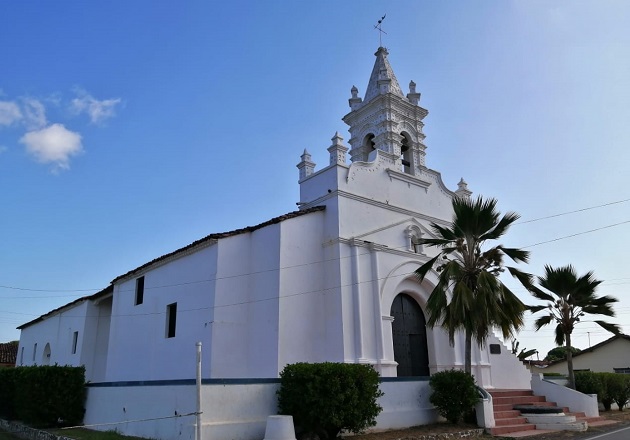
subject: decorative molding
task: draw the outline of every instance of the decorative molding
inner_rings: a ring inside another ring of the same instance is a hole
[[[407,183],[410,188],[412,184],[413,185],[419,187],[425,190],[425,194],[428,190],[429,186],[430,188],[431,182],[426,181],[412,175],[395,170],[390,168],[387,171],[390,181],[396,179],[394,180],[399,180]]]

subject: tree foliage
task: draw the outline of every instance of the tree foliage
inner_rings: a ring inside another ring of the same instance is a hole
[[[474,200],[463,198],[454,198],[452,204],[454,212],[452,223],[446,227],[434,223],[430,226],[436,238],[421,238],[422,244],[440,249],[438,255],[428,261],[415,271],[418,278],[422,281],[432,269],[438,273],[438,280],[429,297],[426,309],[428,316],[427,324],[431,327],[438,325],[443,327],[448,331],[450,343],[454,345],[454,334],[459,331],[465,331],[465,371],[471,373],[471,348],[473,337],[479,346],[483,345],[494,327],[500,329],[505,339],[512,337],[515,332],[523,326],[523,317],[526,307],[511,290],[500,281],[499,275],[507,269],[511,275],[525,283],[530,283],[530,276],[513,267],[504,267],[504,256],[516,262],[528,262],[529,252],[514,248],[507,248],[499,244],[488,248],[487,243],[496,241],[506,233],[512,223],[519,218],[518,214],[509,212],[502,216],[496,209],[497,200],[479,197]]]
[[[575,389],[575,376],[573,370],[573,361],[571,348],[571,336],[576,325],[586,315],[600,315],[611,316],[615,315],[612,305],[618,300],[609,296],[595,296],[596,288],[602,281],[596,279],[592,271],[578,277],[576,270],[571,265],[555,268],[547,265],[543,276],[537,278],[539,287],[533,284],[525,285],[535,298],[547,302],[547,305],[529,306],[530,311],[534,313],[545,310],[546,314],[535,321],[535,329],[537,330],[549,324],[555,323],[555,341],[557,345],[566,347],[569,386]],[[606,330],[618,335],[620,331],[619,326],[600,320],[594,320],[597,324]]]
[[[548,352],[544,360],[552,362],[554,361],[563,360],[567,357],[566,350],[567,352],[567,347],[563,346],[559,346],[552,349]],[[580,353],[581,351],[579,348],[569,347],[573,355]]]

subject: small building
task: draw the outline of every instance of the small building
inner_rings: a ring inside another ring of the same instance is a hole
[[[574,371],[608,372],[630,374],[630,336],[626,335],[615,335],[607,340],[583,350],[577,354],[573,354],[573,365]],[[543,373],[555,373],[568,374],[567,360],[560,360],[548,364],[545,368],[532,367],[532,372]]]
[[[13,367],[16,365],[16,361],[19,341],[12,341],[7,343],[0,343],[0,368],[9,367]]]

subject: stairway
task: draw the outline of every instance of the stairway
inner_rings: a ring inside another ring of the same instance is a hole
[[[517,432],[534,431],[537,429],[536,425],[527,422],[526,417],[522,416],[520,411],[512,409],[516,405],[556,406],[556,402],[547,402],[545,396],[535,396],[531,390],[498,390],[487,390],[492,396],[495,421],[495,427],[490,429],[491,435],[503,435]],[[570,413],[568,408],[564,408],[564,414],[575,417],[578,422],[596,423],[606,419],[600,417],[593,417],[587,418],[584,413]]]

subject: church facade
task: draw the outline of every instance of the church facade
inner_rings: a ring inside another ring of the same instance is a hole
[[[472,196],[463,178],[452,191],[443,182],[439,173],[426,167],[423,124],[427,111],[419,105],[420,97],[413,80],[404,94],[387,58],[387,49],[380,47],[363,99],[353,86],[349,100],[350,111],[343,119],[351,133],[347,142],[336,132],[328,149],[330,163],[318,170],[306,149],[298,162],[300,193],[299,210],[252,227],[210,235],[119,276],[103,291],[76,301],[22,325],[17,365],[50,364],[86,365],[87,380],[99,384],[187,380],[195,376],[195,342],[202,342],[204,361],[201,373],[204,379],[276,378],[286,364],[297,362],[338,362],[371,364],[384,377],[426,377],[435,372],[464,366],[464,346],[461,334],[451,347],[445,330],[427,328],[424,308],[437,274],[431,274],[420,284],[413,272],[436,251],[423,248],[419,238],[431,236],[430,223],[447,226],[452,219],[452,198]],[[479,385],[489,388],[529,388],[529,372],[492,336],[486,346],[473,349],[473,372]]]

